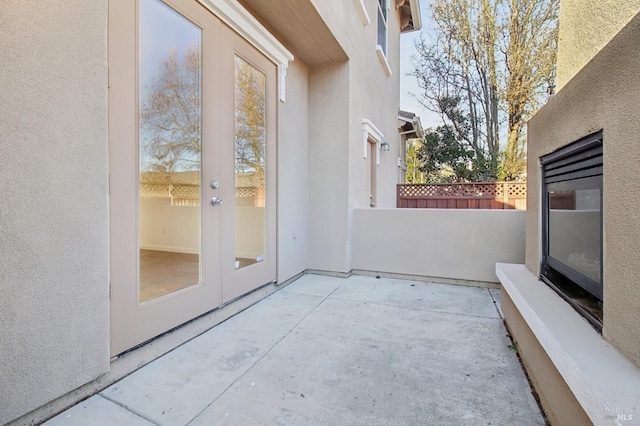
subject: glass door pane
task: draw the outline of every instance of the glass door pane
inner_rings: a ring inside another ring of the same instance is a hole
[[[266,118],[265,114],[266,84],[266,75],[240,56],[236,55],[235,60],[235,220],[235,268],[239,269],[263,261],[265,256],[266,206],[266,172],[265,168],[266,138]]]
[[[139,77],[139,264],[139,300],[143,302],[201,282],[201,115],[202,96],[201,91],[201,29],[190,21],[159,0],[140,0],[139,45],[138,57]]]

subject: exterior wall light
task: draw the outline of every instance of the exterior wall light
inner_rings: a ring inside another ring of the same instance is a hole
[[[382,151],[386,151],[386,152],[390,151],[390,143],[386,141],[385,141],[381,143],[381,147]]]

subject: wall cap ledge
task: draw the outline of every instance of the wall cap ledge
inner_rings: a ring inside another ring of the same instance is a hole
[[[606,424],[640,424],[640,370],[614,348],[583,318],[567,303],[550,288],[536,278],[524,265],[496,263],[496,273],[504,289],[543,348],[589,418],[595,425]],[[617,414],[631,414],[633,419],[629,421],[617,420]]]

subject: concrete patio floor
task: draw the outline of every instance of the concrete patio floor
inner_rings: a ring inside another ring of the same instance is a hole
[[[135,372],[101,392],[52,419],[46,425],[416,425],[545,425],[510,341],[498,310],[499,290],[381,278],[354,276],[346,279],[314,275],[306,275],[273,295]]]

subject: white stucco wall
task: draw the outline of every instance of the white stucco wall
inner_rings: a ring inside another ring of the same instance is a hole
[[[4,0],[0,8],[0,145],[2,194],[0,205],[0,388],[0,425],[5,423],[95,378],[109,368],[107,105],[107,1],[62,0]]]
[[[495,272],[495,262],[514,263],[523,263],[525,252],[525,212],[513,210],[399,209],[356,209],[354,213],[353,246],[354,251],[353,260],[354,269],[400,274],[481,282],[498,282]]]

